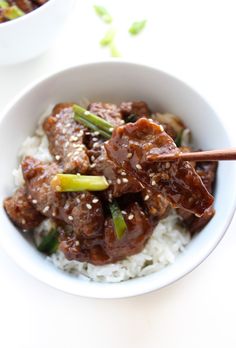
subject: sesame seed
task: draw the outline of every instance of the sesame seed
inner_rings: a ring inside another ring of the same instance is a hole
[[[21,222],[23,225],[26,224],[26,220],[24,219],[22,219]]]
[[[56,215],[55,211],[54,213],[53,211],[52,216],[55,217]]]
[[[157,213],[157,209],[155,207],[151,207],[150,210],[151,214],[156,214]]]
[[[109,179],[107,180],[109,184],[112,184],[112,180]]]
[[[136,164],[136,168],[140,170],[142,169],[141,165],[140,164]]]
[[[100,144],[97,142],[96,141],[93,145],[93,147],[98,147]]]
[[[154,175],[154,173],[150,173],[149,176],[149,177],[153,177]]]
[[[146,201],[150,198],[149,195],[147,195],[144,197],[144,201]]]
[[[31,200],[32,198],[32,196],[30,195],[28,195],[28,199]]]
[[[95,159],[94,155],[92,155],[91,158],[92,161],[96,160]]]
[[[170,167],[170,163],[168,162],[167,161],[165,165],[166,169],[169,169]]]
[[[68,140],[65,144],[65,147],[68,147],[69,146],[69,142]]]
[[[80,199],[78,198],[76,198],[76,202],[79,204],[80,203]]]
[[[123,120],[121,120],[120,123],[123,124],[126,122]]]
[[[117,184],[121,184],[121,179],[119,178],[116,180]]]
[[[92,168],[94,168],[96,165],[96,163],[94,163],[89,166]]]
[[[132,153],[128,153],[127,156],[127,158],[131,158],[132,157]]]
[[[43,209],[43,213],[46,213],[50,208],[51,207],[47,206]]]
[[[128,183],[128,179],[126,178],[122,178],[122,180],[124,183]]]
[[[66,133],[66,131],[63,127],[62,134],[65,135]]]
[[[114,128],[109,128],[109,131],[112,132],[113,132]]]
[[[100,135],[99,134],[98,130],[97,132],[96,130],[93,134],[96,136]]]
[[[108,199],[111,203],[112,201],[112,194],[110,192],[108,195]]]
[[[160,125],[159,128],[162,133],[164,130],[163,126]]]
[[[73,148],[81,148],[81,145],[79,144],[73,144],[73,146],[72,144]]]
[[[132,220],[134,217],[134,215],[133,214],[129,214],[128,219],[128,220]]]
[[[93,139],[92,137],[92,141],[96,142],[97,140],[98,142],[98,138],[94,137]]]
[[[77,239],[75,242],[76,247],[77,246],[81,245],[80,244],[80,243]]]
[[[127,215],[127,212],[123,210],[122,213],[122,214]]]
[[[69,123],[64,126],[67,128],[68,128],[72,125]]]
[[[122,176],[126,176],[128,174],[126,172],[122,171],[121,174]]]
[[[85,198],[85,194],[83,193],[81,196],[82,200],[83,199]]]
[[[61,157],[58,155],[56,155],[55,158],[58,162],[59,161]]]
[[[92,209],[92,205],[87,203],[86,206],[90,211]]]
[[[77,141],[79,138],[76,136],[72,135],[70,138],[70,141]]]
[[[98,198],[94,198],[92,201],[92,203],[97,203],[99,201]]]
[[[152,180],[151,185],[154,186],[156,185],[156,181],[154,180]]]
[[[35,198],[32,202],[33,204],[37,204],[37,200]]]
[[[67,154],[67,157],[71,157],[72,155],[71,151],[70,153]]]
[[[68,218],[70,221],[73,221],[73,216],[69,215]]]
[[[90,112],[86,110],[84,113],[84,115],[90,115]]]

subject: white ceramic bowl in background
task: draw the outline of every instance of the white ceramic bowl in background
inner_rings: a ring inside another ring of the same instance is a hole
[[[165,73],[149,67],[125,62],[104,62],[84,65],[73,67],[53,75],[35,84],[22,93],[7,109],[2,116],[0,124],[0,153],[1,173],[0,202],[7,196],[12,193],[13,185],[12,171],[17,165],[17,155],[20,145],[27,136],[33,134],[40,115],[45,112],[49,105],[65,101],[78,101],[84,98],[94,101],[101,101],[120,102],[126,100],[141,99],[147,101],[152,110],[167,111],[180,115],[189,128],[193,131],[194,139],[197,148],[208,149],[226,148],[231,146],[228,136],[220,120],[215,112],[199,94],[181,81]],[[218,171],[215,198],[216,215],[204,229],[194,237],[183,253],[177,258],[175,263],[158,272],[144,277],[126,281],[116,284],[90,282],[84,278],[76,278],[57,269],[38,252],[11,223],[6,215],[1,202],[0,206],[0,243],[20,266],[37,278],[50,285],[68,293],[97,298],[117,298],[137,295],[161,288],[177,280],[192,270],[206,258],[222,238],[233,216],[236,200],[236,167],[234,162],[221,162]]]
[[[63,27],[65,21],[70,13],[75,0],[49,0],[48,2],[32,12],[14,20],[9,21],[5,23],[0,23],[0,65],[9,65],[25,61],[33,58],[41,54],[51,46]]]

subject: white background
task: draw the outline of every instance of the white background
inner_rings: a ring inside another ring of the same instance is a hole
[[[236,220],[235,218],[224,239],[210,257],[196,270],[178,282],[163,290],[135,298],[120,300],[92,300],[64,294],[47,286],[32,278],[22,270],[0,249],[0,347],[9,348],[90,347],[103,348],[154,347],[163,348],[236,347],[235,321],[236,313]],[[148,63],[165,70],[181,78],[191,84],[210,100],[223,119],[232,135],[236,129],[235,83],[236,79],[236,67],[235,40],[236,26],[234,0],[181,0],[109,1],[101,0],[98,4],[104,4],[113,15],[118,32],[117,43],[124,59]],[[43,75],[54,72],[69,65],[109,58],[109,50],[100,48],[98,42],[107,28],[94,14],[91,0],[76,0],[77,4],[62,33],[50,51],[33,61],[10,67],[0,68],[0,110],[25,86]],[[141,35],[135,38],[130,37],[127,31],[131,21],[148,18],[148,26]]]

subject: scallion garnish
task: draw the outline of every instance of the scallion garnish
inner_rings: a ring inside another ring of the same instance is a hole
[[[98,5],[94,5],[94,9],[96,13],[105,23],[110,24],[112,21],[112,17],[106,9],[102,6]]]
[[[1,9],[5,9],[9,7],[9,5],[6,1],[2,0],[1,2],[0,0],[0,7]]]
[[[120,240],[123,236],[127,228],[127,226],[121,211],[116,201],[113,201],[113,202],[109,204],[109,206],[111,213],[113,221],[115,232],[118,239]]]
[[[121,57],[121,54],[117,48],[114,42],[114,41],[109,45],[110,49],[111,57],[112,57],[116,58]]]
[[[116,32],[114,28],[110,28],[105,34],[104,36],[100,41],[100,45],[102,46],[106,46],[112,43],[114,39]]]
[[[49,255],[57,251],[59,243],[58,240],[58,232],[56,229],[52,229],[46,236],[44,236],[41,242],[37,248],[40,252],[43,252]]]
[[[147,22],[147,20],[143,20],[141,21],[137,21],[133,23],[129,29],[129,33],[132,35],[136,35],[140,33],[145,27]]]
[[[92,191],[101,191],[106,190],[109,186],[108,182],[104,176],[91,176],[93,175],[87,176],[83,175],[67,174],[56,174],[51,181],[51,186],[55,191],[60,192],[69,192]]]
[[[100,117],[83,108],[79,105],[73,105],[73,110],[75,114],[74,119],[94,131],[97,131],[108,140],[110,138],[113,130],[113,128],[112,124],[111,124]]]
[[[175,141],[176,146],[179,147],[181,146],[183,131],[185,129],[182,129],[177,135],[174,141]]]

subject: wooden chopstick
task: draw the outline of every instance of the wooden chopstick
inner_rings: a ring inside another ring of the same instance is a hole
[[[208,151],[194,152],[184,152],[169,154],[152,154],[148,156],[147,155],[148,160],[159,161],[167,162],[170,161],[174,161],[179,159],[189,161],[210,161],[231,160],[236,160],[236,151],[235,147],[230,149],[212,150]]]

